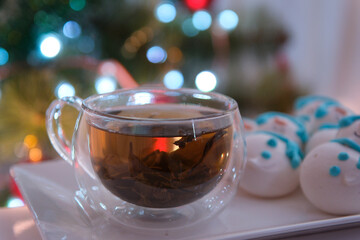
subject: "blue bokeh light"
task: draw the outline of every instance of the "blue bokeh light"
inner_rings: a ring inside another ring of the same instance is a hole
[[[66,37],[71,38],[76,38],[80,36],[82,31],[80,26],[77,22],[73,21],[69,21],[65,23],[63,27],[63,33]]]
[[[191,37],[192,37],[196,36],[199,32],[194,26],[191,18],[189,18],[185,20],[182,24],[182,30],[186,36]]]
[[[68,96],[74,96],[75,94],[75,89],[70,83],[66,82],[63,82],[59,83],[55,90],[55,93],[58,98],[60,98]]]
[[[209,71],[202,71],[196,76],[195,83],[196,87],[201,91],[205,92],[209,92],[214,90],[217,84],[217,80],[216,75]]]
[[[238,24],[239,20],[238,16],[234,11],[230,10],[224,10],[219,14],[218,19],[220,26],[225,30],[230,31],[234,29],[235,29]]]
[[[146,54],[148,60],[152,63],[162,63],[166,60],[167,56],[167,55],[166,51],[162,48],[158,46],[154,46],[149,49],[148,50]]]
[[[40,43],[40,51],[43,56],[47,58],[51,58],[56,57],[59,53],[61,49],[61,42],[57,35],[55,34],[48,34],[43,37]]]
[[[212,22],[212,18],[210,14],[206,11],[204,10],[200,10],[202,11],[198,11],[193,14],[192,21],[194,26],[197,30],[202,31],[206,30],[210,27]]]
[[[156,7],[155,14],[156,18],[161,22],[166,23],[168,23],[174,20],[176,16],[176,9],[174,5],[170,3],[164,2],[166,3],[161,3]]]
[[[100,76],[100,77],[96,79],[95,84],[95,88],[98,93],[103,94],[101,93],[106,93],[111,92],[115,90],[117,85],[116,79],[113,78],[115,77],[109,76]]]
[[[0,47],[0,66],[3,65],[4,65],[8,62],[9,58],[9,54],[8,53],[5,49]]]
[[[171,70],[165,75],[163,81],[165,86],[170,89],[177,89],[182,87],[184,82],[184,78],[182,73],[180,71],[176,70]]]

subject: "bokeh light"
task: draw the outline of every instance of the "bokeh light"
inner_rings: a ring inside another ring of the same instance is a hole
[[[76,11],[80,11],[84,8],[86,4],[86,0],[70,0],[69,2],[70,8]]]
[[[24,202],[19,198],[13,198],[15,197],[11,198],[7,201],[6,207],[7,206],[9,208],[19,207],[24,206]]]
[[[101,94],[103,93],[107,93],[115,90],[117,85],[116,79],[115,79],[111,76],[100,76],[100,77],[96,79],[95,84],[95,88],[97,92]]]
[[[218,19],[220,26],[225,30],[230,31],[234,29],[235,29],[238,24],[239,20],[238,16],[234,11],[230,10],[224,10],[218,15]]]
[[[28,135],[24,138],[24,145],[28,148],[33,148],[37,145],[38,141],[37,137],[33,135],[30,134]]]
[[[172,70],[165,74],[163,81],[165,86],[170,89],[177,89],[182,87],[184,82],[184,78],[182,73],[180,71],[176,70]]]
[[[55,90],[55,93],[58,98],[60,98],[68,96],[74,96],[75,94],[75,89],[70,83],[66,82],[63,82],[59,83]]]
[[[150,48],[149,48],[146,54],[148,60],[152,63],[162,63],[166,60],[167,56],[167,55],[166,51],[162,48],[158,46],[154,46]]]
[[[184,21],[182,24],[182,30],[186,36],[191,37],[193,37],[197,35],[199,31],[197,30],[193,24],[193,22],[191,18],[189,18],[185,20]]]
[[[170,3],[164,2],[166,3],[161,3],[156,7],[155,14],[156,18],[161,22],[166,23],[168,23],[174,20],[176,16],[176,9],[174,5]]]
[[[189,9],[194,10],[199,10],[205,8],[209,5],[209,1],[211,0],[185,0],[185,4],[187,5]]]
[[[168,57],[167,58],[170,63],[178,63],[182,60],[183,56],[183,54],[181,50],[177,47],[172,47],[168,49],[167,53]]]
[[[86,36],[81,36],[78,42],[78,48],[80,52],[85,53],[90,53],[94,50],[95,46],[94,40],[90,37]]]
[[[202,10],[194,13],[192,18],[192,22],[194,26],[197,30],[202,31],[206,30],[211,26],[212,20],[211,16],[207,11],[203,10]]]
[[[31,150],[30,148],[29,154],[29,158],[31,162],[38,162],[42,160],[42,150],[38,148],[32,148]]]
[[[43,38],[40,44],[40,51],[43,56],[47,58],[52,58],[58,55],[61,49],[61,42],[57,36],[53,34],[49,34],[44,37]]]
[[[8,53],[5,49],[0,47],[0,66],[3,65],[4,65],[8,62],[9,58],[9,54]]]
[[[63,27],[63,33],[66,37],[71,38],[76,38],[80,36],[82,31],[80,26],[77,22],[73,21],[69,21],[65,23]]]
[[[212,72],[208,71],[202,71],[196,76],[195,80],[195,84],[197,88],[201,91],[205,92],[209,92],[214,90],[217,84],[217,79],[215,75]]]

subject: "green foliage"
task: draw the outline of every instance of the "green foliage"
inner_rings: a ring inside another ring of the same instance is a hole
[[[55,99],[54,93],[55,85],[57,82],[57,75],[52,71],[45,69],[39,70],[29,69],[25,70],[23,69],[2,82],[2,96],[0,100],[0,161],[13,161],[17,158],[14,155],[16,145],[23,142],[25,136],[29,134],[35,135],[39,139],[39,143],[44,151],[45,156],[54,156],[53,151],[49,143],[45,127],[45,113],[52,100]],[[71,109],[71,113],[63,114],[64,127],[68,133],[72,131],[74,122],[77,115]]]
[[[257,107],[263,111],[273,111],[286,112],[290,113],[292,109],[294,103],[296,99],[303,94],[297,90],[293,83],[288,74],[286,74],[279,72],[271,72],[265,75],[263,80],[259,84],[255,92],[254,98],[255,102],[261,103],[261,106]]]

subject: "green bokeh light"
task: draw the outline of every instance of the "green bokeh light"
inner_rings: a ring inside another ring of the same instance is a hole
[[[70,7],[74,10],[76,11],[80,11],[84,8],[86,4],[86,0],[70,0],[69,3]]]

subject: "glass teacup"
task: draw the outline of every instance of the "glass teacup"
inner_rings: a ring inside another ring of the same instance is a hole
[[[241,117],[236,103],[233,99],[217,93],[205,93],[189,89],[172,90],[163,88],[136,88],[92,96],[84,100],[77,97],[67,97],[53,101],[47,112],[47,129],[51,142],[61,157],[74,166],[75,174],[79,187],[75,197],[78,205],[91,221],[104,216],[129,226],[141,228],[174,228],[196,223],[213,215],[227,204],[236,191],[244,159],[244,142]],[[61,109],[66,105],[72,106],[80,111],[71,143],[64,136],[60,123]]]

